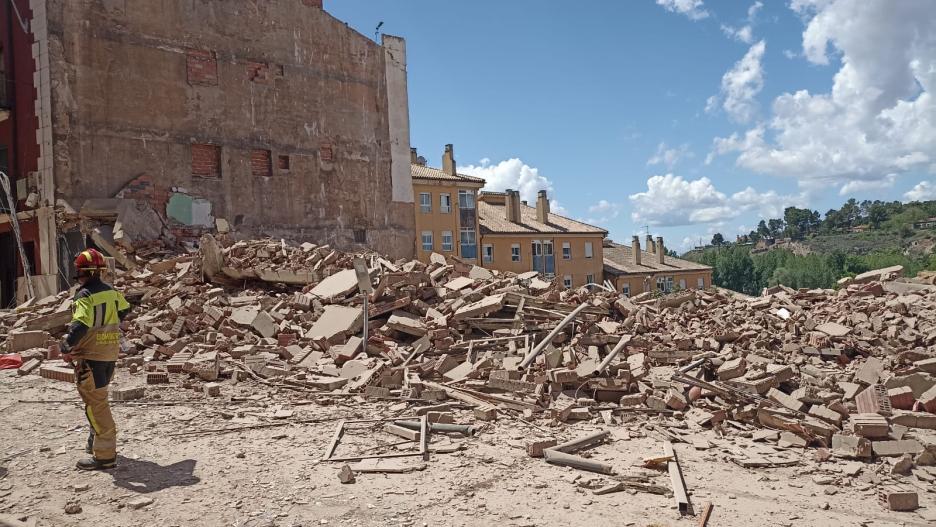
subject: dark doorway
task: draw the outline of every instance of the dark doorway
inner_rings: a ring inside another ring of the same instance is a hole
[[[8,232],[0,234],[0,308],[10,308],[15,307],[15,288],[17,253],[15,242],[13,234]]]

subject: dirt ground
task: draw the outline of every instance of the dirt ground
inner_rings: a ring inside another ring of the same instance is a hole
[[[82,455],[88,427],[72,384],[34,376],[20,377],[13,370],[0,372],[0,444],[0,513],[36,521],[37,526],[308,526],[312,525],[401,526],[697,525],[699,516],[679,516],[672,496],[627,491],[595,496],[592,489],[614,482],[610,477],[550,465],[527,456],[525,445],[532,438],[549,434],[562,441],[608,427],[614,440],[590,451],[591,458],[613,464],[619,475],[648,475],[653,483],[670,489],[668,474],[637,467],[644,457],[662,454],[662,435],[647,425],[657,418],[622,416],[627,422],[610,426],[595,421],[552,427],[543,418],[531,426],[505,415],[469,439],[432,435],[431,447],[449,452],[392,461],[391,466],[422,468],[408,473],[358,473],[354,484],[339,483],[340,463],[320,461],[338,420],[413,415],[406,403],[312,398],[308,394],[276,390],[250,383],[223,384],[221,397],[213,398],[181,386],[148,387],[144,403],[116,403],[113,407],[119,430],[119,467],[107,472],[83,473],[73,467]],[[877,496],[880,486],[892,481],[889,461],[866,463],[835,459],[817,464],[813,450],[782,449],[742,437],[720,438],[711,429],[698,436],[710,445],[675,444],[696,514],[710,501],[714,506],[709,526],[891,525],[923,526],[936,524],[936,469],[924,466],[898,481],[919,491],[921,508],[914,512],[885,511]],[[395,451],[387,444],[403,441],[376,428],[349,431],[337,453]],[[777,455],[799,464],[781,468],[742,468],[730,458],[752,453]],[[209,432],[173,435],[206,430],[279,422],[288,424],[233,433]],[[116,382],[123,386],[141,385],[144,377],[119,370]],[[457,421],[476,424],[470,411],[458,410]],[[292,416],[278,421],[271,416],[278,410],[292,410]],[[81,513],[66,514],[66,503],[80,503]],[[313,419],[327,421],[303,424],[295,421]]]

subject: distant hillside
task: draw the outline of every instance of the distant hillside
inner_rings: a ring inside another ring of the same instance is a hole
[[[936,270],[936,228],[924,227],[925,219],[936,217],[936,201],[910,203],[867,201],[859,203],[850,199],[839,209],[832,209],[822,218],[818,212],[790,207],[785,210],[784,217],[761,221],[756,229],[732,242],[728,241],[719,233],[714,236],[711,245],[683,254],[684,258],[712,266],[714,284],[749,294],[758,294],[762,288],[780,284],[796,288],[833,287],[839,278],[891,265],[903,265],[907,275],[914,275],[921,270]]]

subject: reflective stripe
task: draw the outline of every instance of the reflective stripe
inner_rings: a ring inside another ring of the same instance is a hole
[[[86,405],[86,415],[93,429],[96,434],[100,433],[100,429],[95,419],[94,418],[92,410],[90,405]]]

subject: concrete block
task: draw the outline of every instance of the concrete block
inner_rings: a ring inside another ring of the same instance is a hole
[[[496,421],[498,413],[496,407],[486,405],[473,408],[473,414],[476,419],[484,421]]]
[[[915,440],[906,439],[904,440],[876,441],[872,441],[872,451],[876,456],[885,457],[894,457],[909,454],[913,455],[922,453],[925,450],[921,443]]]
[[[551,448],[557,445],[557,440],[553,439],[548,439],[544,440],[540,440],[529,443],[527,443],[527,452],[530,457],[541,458],[544,456],[543,451],[546,449]]]
[[[7,353],[16,353],[34,348],[45,348],[47,344],[52,338],[48,332],[44,331],[21,331],[17,332],[12,332],[7,335]]]
[[[879,381],[884,369],[884,364],[878,357],[868,357],[859,368],[855,375],[855,380],[868,385],[874,385]]]
[[[918,401],[925,411],[932,413],[936,413],[936,386],[933,386],[919,397]]]
[[[725,381],[737,378],[743,376],[746,372],[746,362],[744,358],[740,357],[725,362],[717,369],[717,376],[720,381]]]
[[[217,397],[221,395],[221,388],[220,384],[216,383],[208,383],[204,385],[204,390],[207,395],[211,397]]]
[[[861,437],[841,434],[834,434],[832,438],[832,448],[833,454],[839,457],[859,459],[871,459],[872,453],[871,442],[867,439]]]
[[[125,388],[116,388],[110,390],[110,397],[112,401],[128,401],[142,399],[145,394],[145,387],[127,387]]]
[[[361,330],[363,326],[363,310],[359,308],[336,305],[329,305],[324,308],[323,313],[306,334],[306,338],[315,339],[324,338],[331,342],[335,342]]]
[[[878,414],[857,414],[850,417],[851,423],[853,433],[858,436],[869,438],[883,438],[888,436],[889,432],[889,424],[886,418]]]
[[[919,508],[919,500],[917,492],[912,490],[892,487],[888,487],[881,491],[880,497],[886,507],[892,511],[911,511]]]
[[[771,388],[767,393],[767,397],[771,400],[780,404],[787,408],[801,413],[805,407],[804,403],[791,396],[780,391],[775,388]]]

